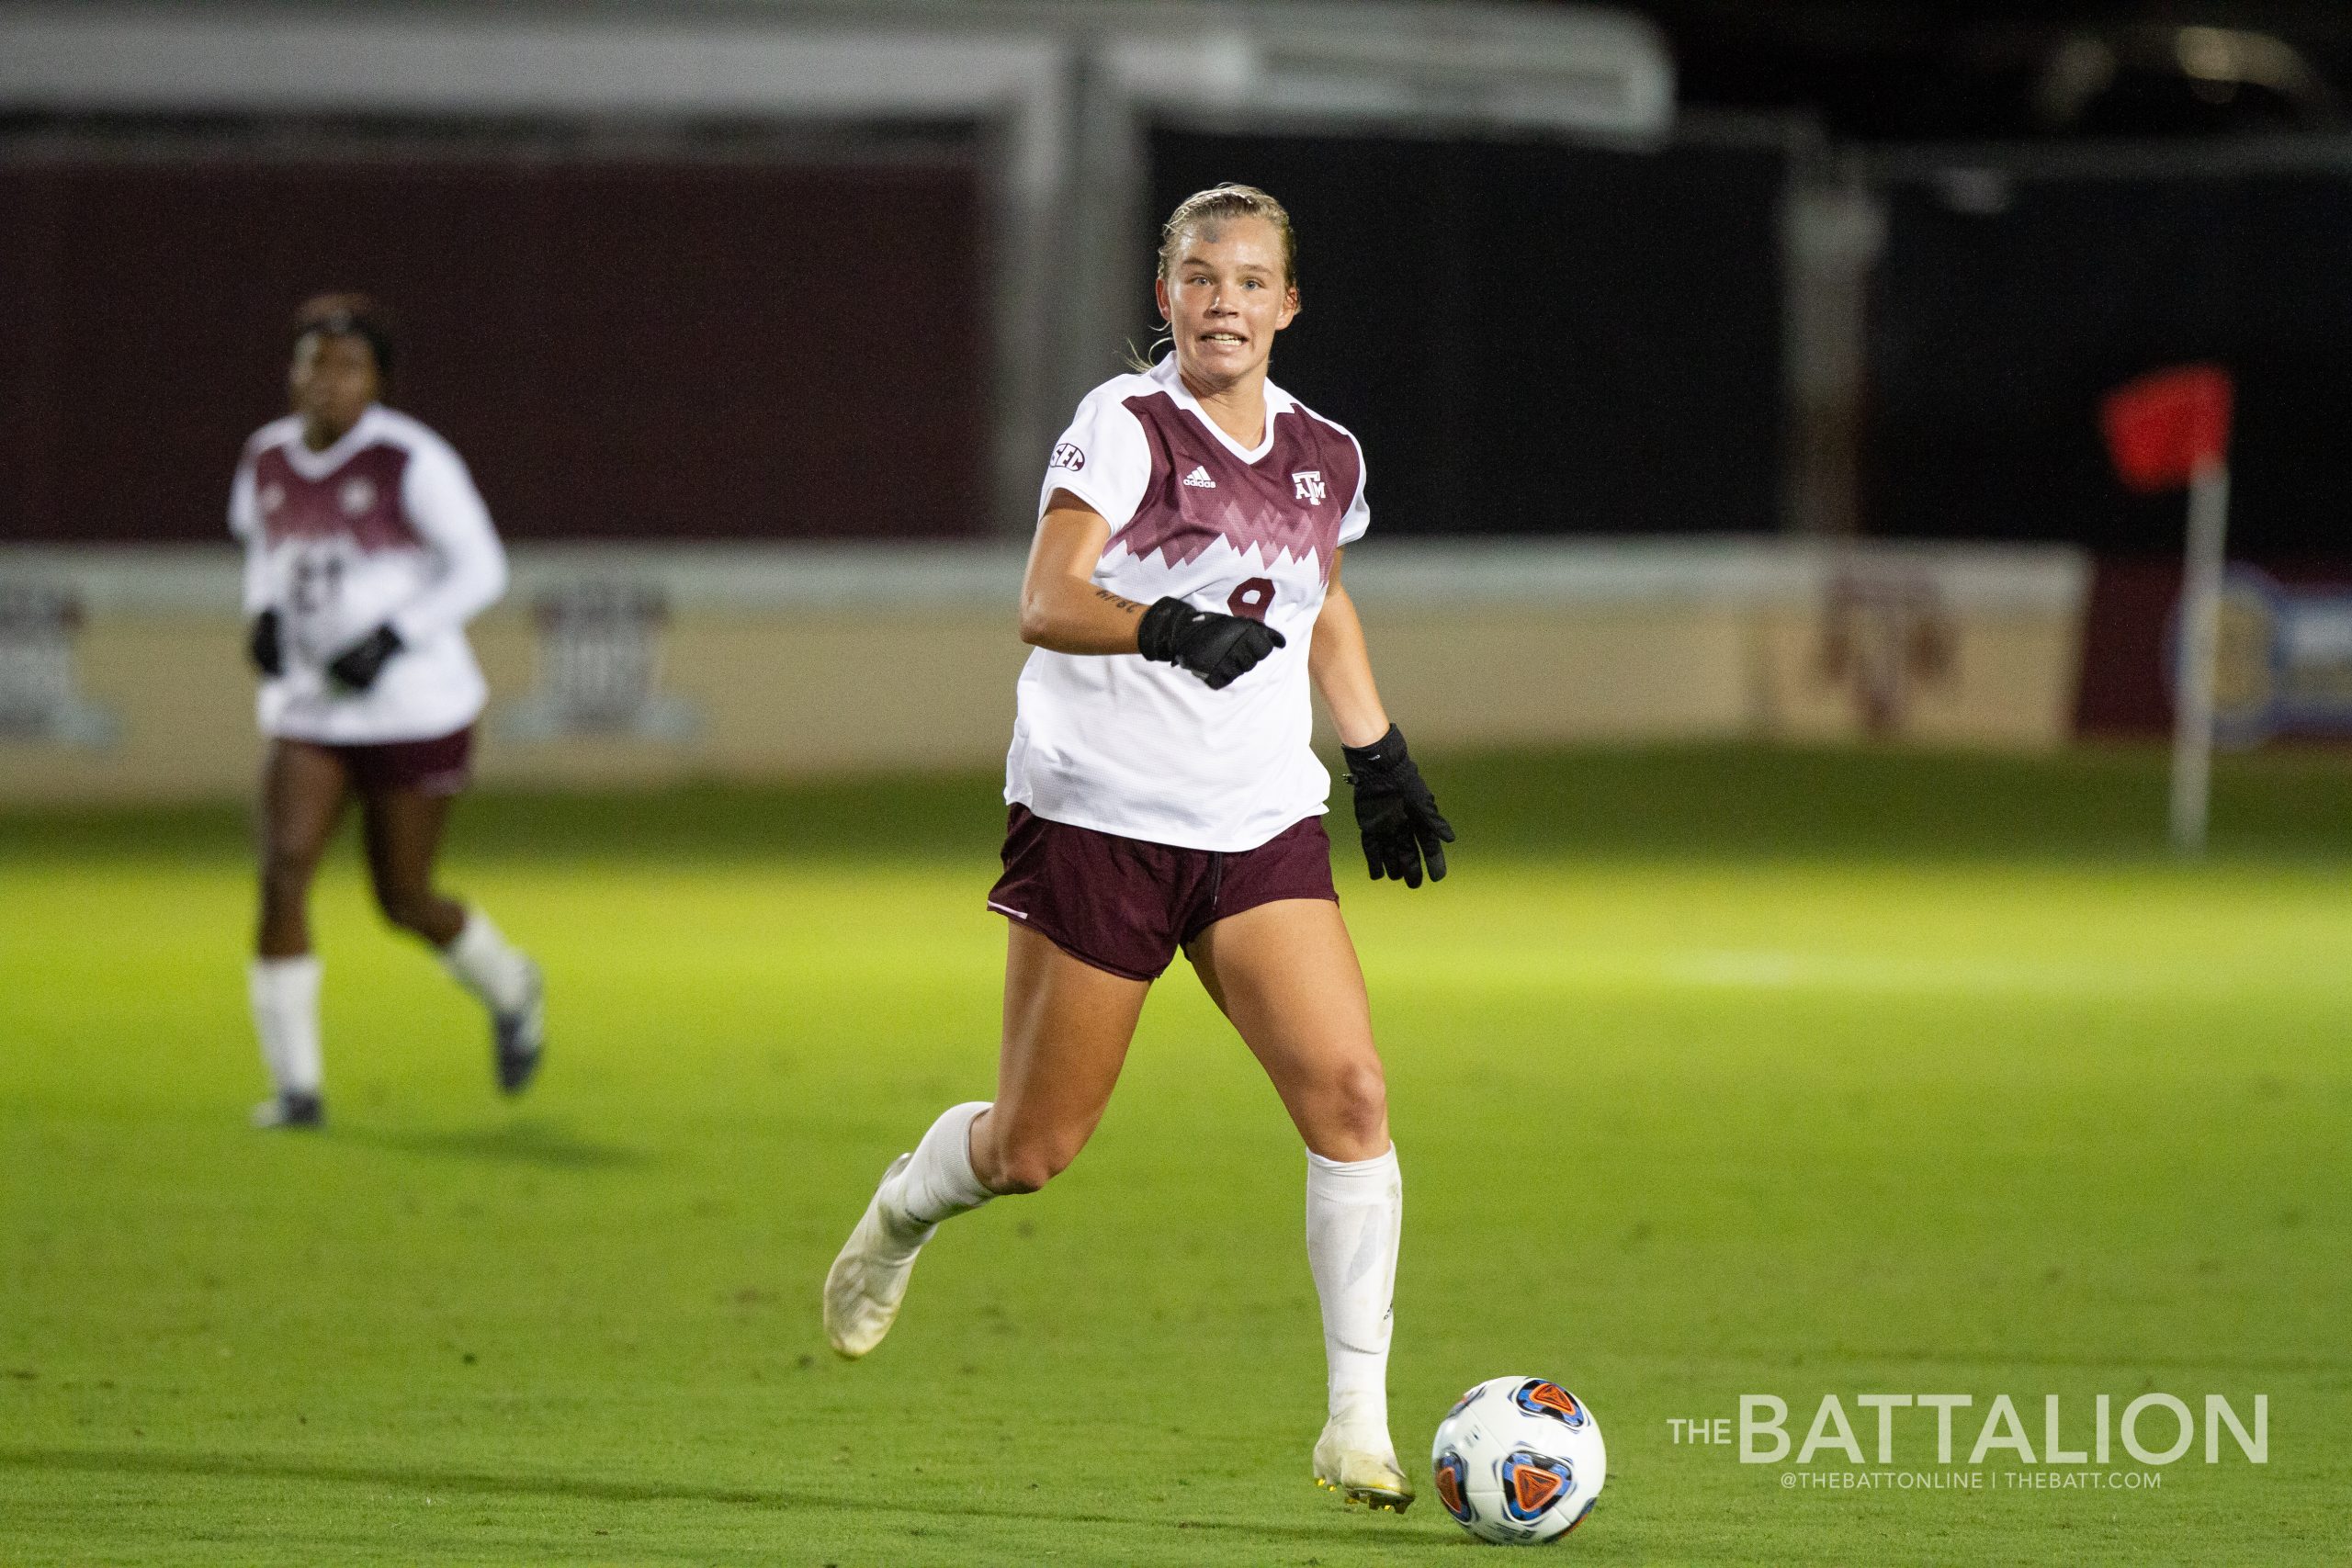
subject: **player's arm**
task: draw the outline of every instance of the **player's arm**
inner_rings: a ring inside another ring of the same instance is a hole
[[[1112,531],[1106,519],[1066,490],[1055,491],[1035,535],[1022,589],[1020,635],[1023,643],[1068,654],[1113,654],[1138,652],[1138,625],[1148,606],[1108,592],[1091,580]]]
[[[1447,870],[1442,846],[1455,837],[1378,697],[1361,619],[1340,580],[1342,550],[1334,556],[1331,579],[1309,650],[1309,674],[1331,714],[1341,740],[1369,874],[1374,881],[1388,876],[1418,888],[1425,867],[1430,880],[1442,879]]]
[[[407,649],[461,626],[503,594],[508,581],[507,561],[484,504],[461,460],[447,446],[424,446],[412,451],[402,482],[401,505],[411,526],[434,551],[441,570],[434,581],[368,635],[328,661],[329,673],[344,687],[359,692],[369,690],[389,660]]]
[[[229,513],[230,532],[243,544],[245,553],[242,582],[242,606],[246,624],[245,648],[248,659],[262,675],[274,679],[284,673],[283,636],[280,613],[272,597],[266,541],[258,515],[251,453],[238,466],[233,479]]]
[[[509,581],[506,558],[485,505],[461,459],[447,446],[434,443],[413,451],[402,482],[402,504],[410,524],[436,554],[441,570],[432,583],[392,615],[390,625],[404,645],[413,646],[466,624],[502,597]]]
[[[1110,592],[1091,579],[1112,531],[1106,519],[1069,491],[1054,491],[1035,536],[1023,587],[1020,624],[1023,642],[1060,653],[1099,655],[1130,653],[1184,667],[1215,690],[1228,684],[1285,642],[1281,634],[1255,620],[1196,608],[1176,597],[1164,597],[1149,607]]]
[[[1334,555],[1330,581],[1309,648],[1309,676],[1328,708],[1343,746],[1362,746],[1375,743],[1392,727],[1377,693],[1361,619],[1340,577],[1344,550]]]

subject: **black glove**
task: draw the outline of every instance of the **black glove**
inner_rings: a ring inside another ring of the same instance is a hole
[[[1371,879],[1391,877],[1416,888],[1421,884],[1424,860],[1431,881],[1442,879],[1447,871],[1442,845],[1454,840],[1454,831],[1437,809],[1434,797],[1408,752],[1402,733],[1393,725],[1379,740],[1366,747],[1343,747],[1349,779],[1355,790],[1355,809]]]
[[[262,674],[274,679],[282,675],[284,671],[279,615],[274,608],[265,610],[254,619],[249,627],[246,649],[250,660]]]
[[[1163,597],[1145,611],[1137,628],[1138,650],[1146,659],[1177,664],[1200,676],[1211,689],[1223,689],[1286,642],[1283,636],[1261,622],[1245,617],[1194,608],[1181,598]]]
[[[388,623],[334,659],[326,668],[335,682],[355,693],[366,693],[378,679],[385,663],[404,648],[402,641]]]

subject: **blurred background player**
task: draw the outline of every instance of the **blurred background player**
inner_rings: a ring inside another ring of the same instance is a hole
[[[452,800],[469,782],[472,726],[486,701],[486,684],[463,633],[466,623],[502,596],[508,578],[503,551],[463,461],[440,435],[380,403],[393,367],[393,340],[382,310],[364,296],[334,293],[311,299],[295,315],[288,383],[292,411],[249,439],[232,482],[230,525],[247,548],[243,594],[250,657],[263,676],[257,718],[268,743],[260,798],[261,912],[249,987],[256,1031],[276,1093],[254,1111],[257,1126],[312,1126],[322,1119],[319,960],[312,952],[307,904],[316,868],[348,796],[359,797],[370,883],[385,918],[433,945],[449,973],[491,1010],[496,1080],[510,1094],[528,1085],[542,1049],[542,983],[537,964],[506,942],[486,916],[435,888],[434,863]]]
[[[997,1100],[955,1106],[891,1167],[825,1282],[828,1337],[847,1357],[872,1350],[893,1322],[916,1254],[939,1223],[1001,1194],[1035,1191],[1071,1162],[1101,1120],[1150,986],[1180,948],[1269,1075],[1307,1146],[1307,1246],[1323,1318],[1329,1377],[1327,1423],[1312,1454],[1315,1478],[1353,1501],[1401,1510],[1413,1498],[1387,1431],[1385,1377],[1402,1190],[1362,974],[1333,890],[1323,813],[1330,780],[1310,749],[1309,682],[1321,693],[1345,745],[1371,875],[1441,878],[1451,832],[1378,699],[1359,617],[1340,581],[1340,552],[1368,527],[1363,457],[1351,434],[1314,414],[1266,378],[1272,340],[1297,312],[1295,234],[1284,209],[1254,187],[1224,186],[1188,197],[1164,226],[1156,292],[1175,351],[1144,372],[1117,377],[1089,394],[1052,455],[1023,589],[1021,634],[1031,645],[1007,768],[1008,836],[989,906],[1011,921]]]

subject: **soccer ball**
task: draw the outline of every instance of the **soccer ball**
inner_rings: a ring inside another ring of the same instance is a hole
[[[1589,1408],[1562,1385],[1538,1377],[1509,1376],[1487,1380],[1468,1390],[1452,1407],[1437,1429],[1432,1453],[1436,1495],[1454,1519],[1479,1540],[1504,1544],[1539,1544],[1563,1536],[1585,1520],[1605,1483],[1608,1463],[1601,1434]]]

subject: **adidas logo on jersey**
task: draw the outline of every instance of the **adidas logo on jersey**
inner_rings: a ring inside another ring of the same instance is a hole
[[[1182,482],[1188,487],[1210,489],[1216,488],[1216,482],[1206,470],[1204,466],[1196,466],[1193,471],[1184,477]]]

